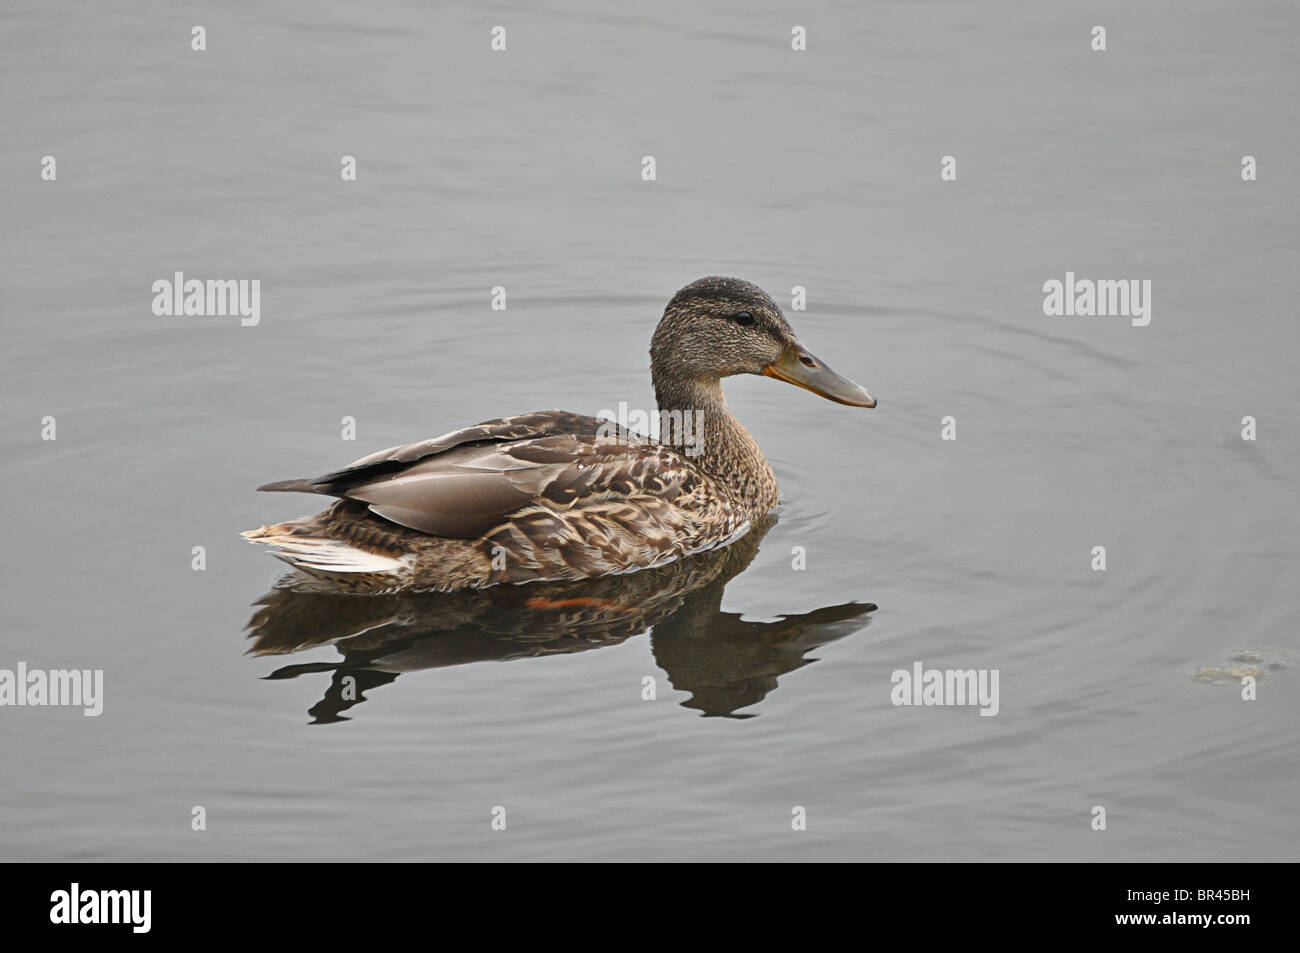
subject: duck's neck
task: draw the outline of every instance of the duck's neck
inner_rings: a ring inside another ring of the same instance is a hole
[[[655,389],[660,415],[660,440],[676,448],[701,470],[720,483],[732,499],[743,507],[752,521],[769,512],[779,501],[779,491],[774,473],[755,440],[727,407],[720,381],[716,379],[663,380],[655,374]]]

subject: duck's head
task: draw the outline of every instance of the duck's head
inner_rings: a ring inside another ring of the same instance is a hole
[[[872,409],[877,402],[864,388],[834,372],[800,344],[777,304],[760,287],[739,279],[714,276],[699,279],[678,291],[670,301],[651,341],[651,366],[656,389],[662,392],[677,387],[713,383],[724,377],[745,373],[767,376],[799,386],[835,402]]]

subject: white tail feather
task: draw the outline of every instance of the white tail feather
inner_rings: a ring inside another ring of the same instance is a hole
[[[258,537],[247,534],[252,541],[272,547],[272,554],[296,567],[330,573],[376,573],[381,574],[400,573],[410,568],[410,556],[394,557],[377,553],[337,540],[300,536],[268,536]]]

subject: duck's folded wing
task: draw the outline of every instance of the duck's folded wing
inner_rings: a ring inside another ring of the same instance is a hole
[[[615,432],[628,442],[644,441],[640,436],[609,421],[563,411],[553,410],[491,420],[423,441],[393,447],[370,454],[355,461],[344,468],[316,478],[278,481],[258,486],[258,491],[277,492],[311,492],[331,494],[327,487],[401,471],[411,464],[459,446],[487,443],[499,443],[566,433],[594,438],[600,433]]]
[[[602,444],[567,435],[455,447],[423,457],[397,471],[331,482],[329,493],[366,502],[374,513],[398,524],[433,535],[466,538],[480,536],[513,513],[537,501],[570,502],[589,490],[606,466],[595,466],[595,459],[624,456],[615,449],[614,454],[601,454]]]

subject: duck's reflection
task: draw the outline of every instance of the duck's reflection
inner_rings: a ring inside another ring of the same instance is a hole
[[[315,724],[346,720],[342,713],[365,700],[367,692],[410,671],[483,661],[516,659],[581,651],[616,644],[651,628],[651,652],[674,688],[692,694],[683,704],[711,716],[750,717],[738,711],[759,702],[776,687],[780,676],[815,660],[805,657],[810,650],[863,628],[876,605],[852,602],[779,618],[776,622],[742,621],[740,614],[720,611],[725,584],[749,566],[772,519],[729,547],[653,570],[583,582],[494,587],[450,593],[405,593],[383,596],[362,596],[315,591],[304,577],[288,576],[262,598],[248,626],[252,655],[284,654],[332,644],[342,656],[341,661],[286,665],[268,677],[280,679],[327,672],[331,682],[322,699],[309,710]]]

